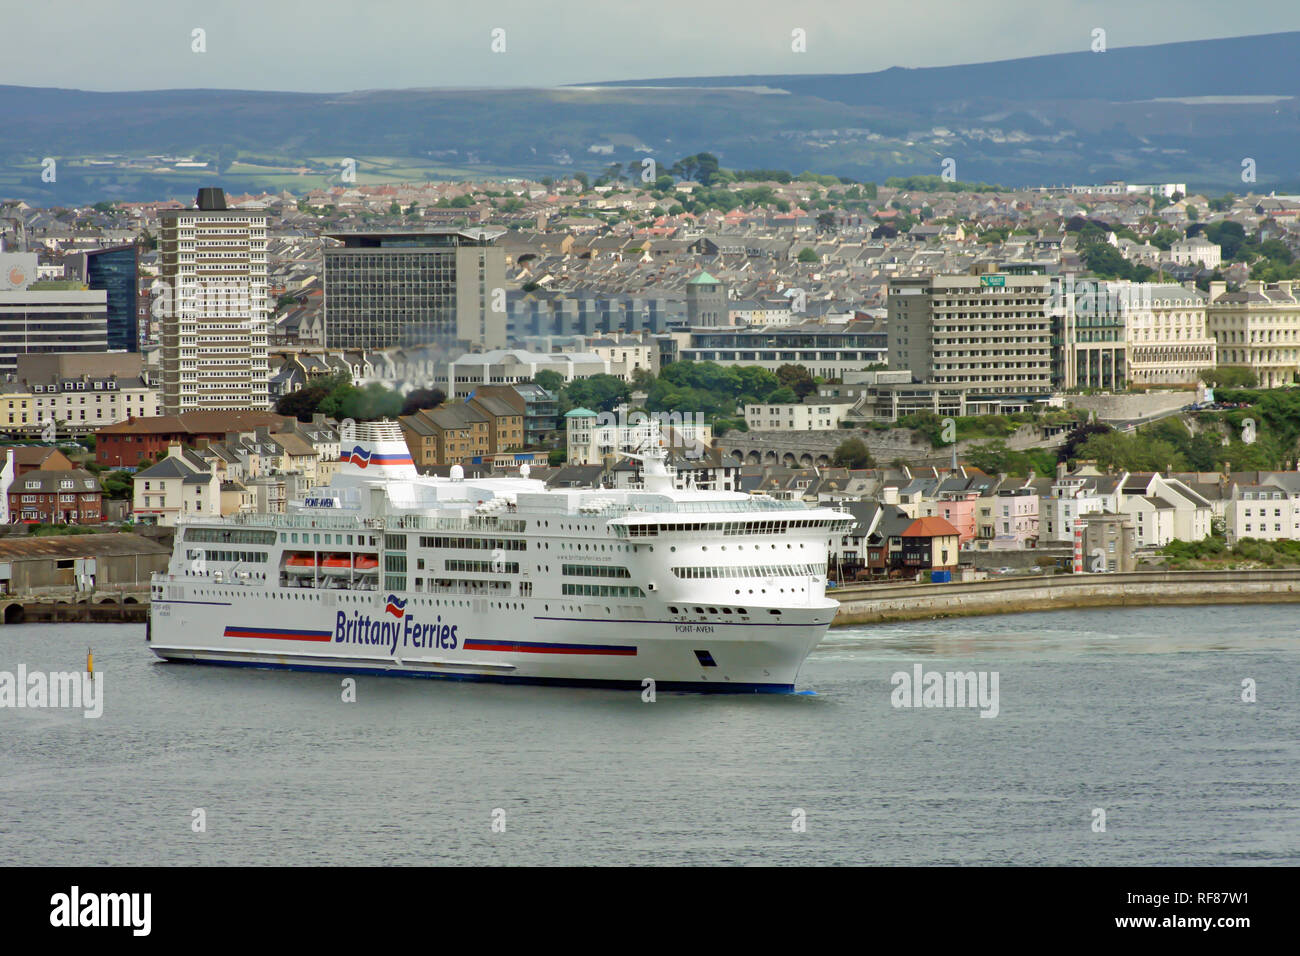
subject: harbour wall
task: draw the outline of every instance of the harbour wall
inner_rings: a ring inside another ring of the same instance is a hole
[[[1072,608],[1300,602],[1300,568],[1239,571],[1148,571],[1125,573],[1051,575],[1042,577],[941,584],[891,584],[844,587],[828,593],[841,604],[832,626],[846,626],[916,619],[982,615]]]

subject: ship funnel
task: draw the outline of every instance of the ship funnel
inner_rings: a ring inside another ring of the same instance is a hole
[[[348,474],[366,478],[411,479],[419,477],[399,423],[389,420],[351,424],[340,429],[340,474]]]

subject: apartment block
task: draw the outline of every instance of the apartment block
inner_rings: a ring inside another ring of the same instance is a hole
[[[196,208],[162,211],[159,244],[160,277],[165,286],[161,323],[161,362],[164,411],[172,415],[199,410],[238,409],[267,409],[267,216],[254,209],[227,210],[223,191],[215,188],[200,189]]]
[[[1046,276],[989,275],[929,276],[890,279],[888,290],[888,359],[891,370],[908,369],[919,381],[969,388],[970,400],[1017,399],[1029,402],[1047,396],[1052,390],[1052,327],[1049,313],[1050,281]]]

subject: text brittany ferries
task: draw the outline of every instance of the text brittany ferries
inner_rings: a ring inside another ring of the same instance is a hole
[[[393,675],[636,688],[651,678],[660,689],[736,692],[792,691],[801,665],[828,628],[838,606],[825,595],[828,539],[846,532],[853,519],[842,512],[740,493],[680,488],[657,443],[637,456],[644,481],[641,489],[548,489],[523,468],[519,476],[466,480],[457,466],[449,478],[419,476],[395,421],[359,424],[329,485],[314,488],[282,514],[247,514],[182,523],[167,573],[154,575],[148,641],[156,654],[171,661]]]

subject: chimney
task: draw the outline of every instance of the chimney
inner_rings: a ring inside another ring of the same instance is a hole
[[[1065,479],[1066,474],[1066,462],[1062,461],[1058,461],[1056,468],[1056,476],[1057,480]]]
[[[182,452],[182,446],[178,443],[169,443],[167,450],[167,457],[177,458],[181,456]]]
[[[200,211],[222,211],[227,209],[226,201],[223,189],[218,187],[204,187],[199,189],[197,196],[197,206]]]

